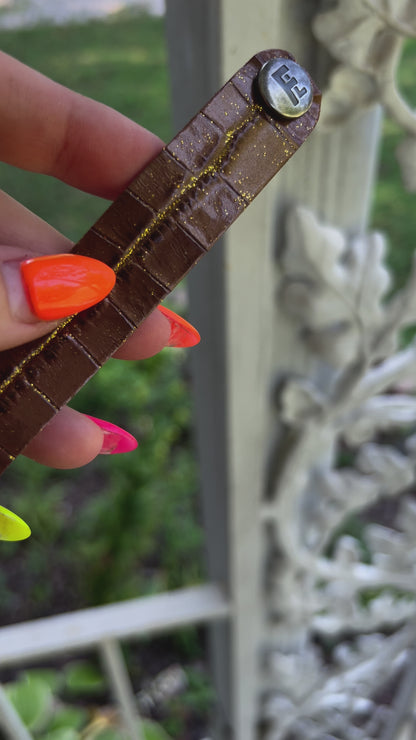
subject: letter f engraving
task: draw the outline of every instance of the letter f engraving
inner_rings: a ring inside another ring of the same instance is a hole
[[[283,63],[272,75],[273,79],[278,83],[288,96],[293,104],[295,106],[299,104],[301,98],[308,92],[306,87],[299,88],[298,81],[295,77],[290,75],[289,68]]]

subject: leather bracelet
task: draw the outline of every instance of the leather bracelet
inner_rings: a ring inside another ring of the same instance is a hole
[[[115,287],[108,297],[93,307],[61,322],[54,331],[29,343],[0,353],[0,473],[4,470],[53,416],[121,345],[134,330],[213,245],[267,183],[284,165],[311,133],[319,117],[320,93],[312,81],[287,52],[269,49],[256,55],[234,75],[231,79],[137,177],[75,246],[73,251],[102,261],[113,268],[117,276]]]

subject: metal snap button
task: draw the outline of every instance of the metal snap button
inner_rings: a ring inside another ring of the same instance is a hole
[[[277,58],[268,61],[263,65],[258,74],[258,87],[261,95],[267,105],[283,117],[290,118],[298,118],[306,112],[312,104],[313,92],[310,78],[303,68],[291,59]]]

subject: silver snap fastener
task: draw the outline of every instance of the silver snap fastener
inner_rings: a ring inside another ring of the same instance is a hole
[[[311,81],[304,69],[291,59],[277,58],[268,61],[263,65],[258,74],[258,85],[260,93],[266,104],[283,117],[290,118],[296,118],[304,114],[311,106],[313,95]]]

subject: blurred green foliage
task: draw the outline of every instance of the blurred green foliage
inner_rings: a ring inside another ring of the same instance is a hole
[[[24,724],[36,740],[126,740],[126,734],[121,725],[120,712],[115,708],[110,685],[97,661],[83,658],[69,661],[61,668],[33,668],[17,673],[13,679],[5,684],[5,692]],[[184,739],[204,736],[204,720],[214,700],[213,690],[207,678],[206,672],[200,666],[186,667],[183,673],[183,684],[170,693],[158,688],[156,699],[152,697],[152,682],[138,696],[145,694],[150,702],[147,712],[142,706],[140,727],[145,740],[167,740],[171,737]],[[188,735],[190,723],[194,730],[194,734]]]
[[[391,270],[395,286],[399,287],[405,283],[409,273],[416,244],[416,221],[415,194],[406,191],[403,186],[398,162],[395,155],[396,149],[405,134],[393,120],[386,117],[384,123],[383,137],[381,143],[379,175],[375,192],[373,212],[373,228],[386,233],[389,244],[389,248],[387,260]],[[416,107],[416,89],[414,83],[416,72],[416,44],[414,40],[410,40],[405,45],[402,59],[397,71],[397,80],[402,93],[412,109]]]
[[[126,740],[126,733],[121,724],[119,714],[109,706],[98,707],[94,701],[98,685],[102,690],[104,678],[92,663],[84,662],[69,663],[64,672],[51,670],[29,670],[19,675],[16,679],[5,686],[5,692],[24,724],[36,740]],[[139,724],[145,740],[170,740],[162,726],[154,721],[145,720]]]

